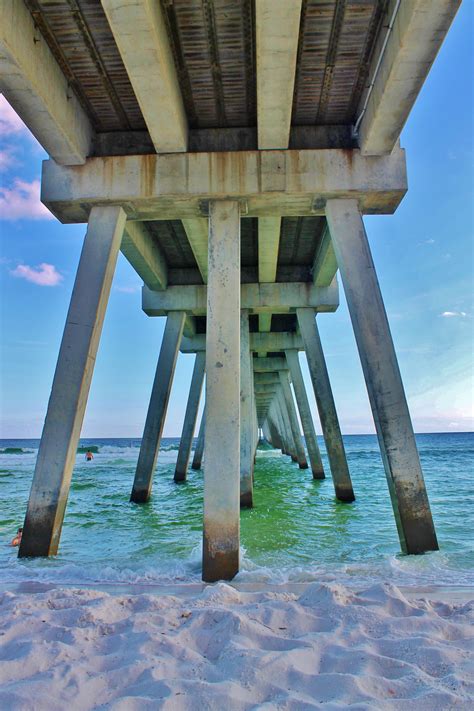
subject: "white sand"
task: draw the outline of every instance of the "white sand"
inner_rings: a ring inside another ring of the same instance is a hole
[[[83,711],[94,708],[119,710],[182,709],[229,711],[244,709],[366,709],[474,709],[473,604],[462,600],[432,601],[405,594],[392,585],[376,585],[360,593],[332,584],[311,584],[302,592],[242,592],[222,583],[188,595],[115,595],[93,590],[56,589],[38,593],[5,592],[0,594],[0,709],[16,711]]]

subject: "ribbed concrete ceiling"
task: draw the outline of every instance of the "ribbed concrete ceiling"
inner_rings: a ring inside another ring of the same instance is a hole
[[[190,128],[256,127],[255,10],[253,0],[161,0],[186,112]],[[369,64],[382,21],[387,0],[303,0],[292,117],[292,125],[347,125],[353,123],[357,106],[366,83]],[[39,29],[42,33],[97,131],[147,131],[144,120],[111,31],[99,0],[25,0]]]

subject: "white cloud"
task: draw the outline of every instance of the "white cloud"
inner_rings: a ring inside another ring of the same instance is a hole
[[[49,211],[40,201],[40,180],[34,180],[30,183],[24,181],[19,178],[15,178],[12,188],[0,187],[0,220],[5,220],[14,221],[20,219],[55,219]]]
[[[29,132],[26,126],[7,101],[4,96],[0,94],[0,132],[2,136],[17,134],[24,132]]]
[[[47,263],[42,263],[36,267],[31,267],[20,263],[15,269],[10,272],[13,276],[17,277],[38,285],[51,287],[56,286],[63,280],[63,276],[57,271],[55,266]]]
[[[445,318],[454,318],[458,317],[459,318],[463,318],[467,317],[467,313],[462,311],[445,311],[440,314],[440,315]]]
[[[13,149],[9,147],[5,149],[0,150],[0,172],[8,169],[17,162],[16,158],[14,157],[14,153]]]

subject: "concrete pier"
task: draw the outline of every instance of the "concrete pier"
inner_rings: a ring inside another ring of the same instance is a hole
[[[307,469],[308,465],[302,440],[294,401],[287,373],[280,371],[280,381],[289,419],[291,430],[296,451],[296,457],[300,469]]]
[[[248,310],[242,310],[240,320],[240,347],[241,351],[240,360],[240,421],[241,425],[240,444],[240,507],[250,508],[253,506],[253,478],[255,445],[254,422],[253,383],[253,371],[251,361]]]
[[[409,412],[384,305],[362,218],[356,200],[329,200],[326,206],[328,223],[341,275],[361,361],[377,433],[402,549],[407,553],[419,553],[438,549],[438,545]]]
[[[202,465],[202,461],[204,449],[205,431],[205,407],[202,414],[202,416],[195,451],[191,467],[194,470],[200,470]]]
[[[209,202],[209,226],[206,357],[206,420],[204,486],[203,576],[206,582],[233,578],[239,569],[240,500],[240,207],[237,201],[224,200]]]
[[[351,502],[355,499],[337,414],[324,356],[313,310],[307,309],[297,309],[298,323],[305,346],[306,354],[324,438],[336,495],[339,500],[345,502]]]
[[[297,350],[287,350],[286,357],[290,372],[301,421],[309,458],[314,479],[324,479],[325,476],[319,448],[317,443],[316,434],[301,370],[298,354]]]
[[[279,408],[283,425],[283,429],[286,440],[286,452],[291,458],[293,462],[298,462],[298,459],[296,445],[290,419],[287,403],[282,388],[277,391],[277,396],[279,404]]]
[[[107,304],[126,219],[124,211],[119,207],[96,207],[91,212],[65,325],[34,474],[19,552],[20,557],[53,555],[57,553],[74,464]]]
[[[196,356],[186,410],[185,415],[175,471],[174,478],[175,482],[181,482],[186,480],[189,461],[201,394],[205,371],[205,352],[198,352]]]
[[[186,313],[177,311],[169,314],[164,331],[162,343],[151,394],[133,486],[130,501],[136,503],[144,503],[150,498],[153,481],[169,399],[180,344],[186,317]]]

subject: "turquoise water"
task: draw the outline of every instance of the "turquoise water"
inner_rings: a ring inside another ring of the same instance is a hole
[[[320,442],[327,478],[322,482],[313,481],[308,470],[301,470],[277,451],[258,451],[255,473],[255,509],[241,511],[242,570],[238,578],[249,582],[327,580],[358,584],[387,579],[399,584],[474,584],[473,514],[474,504],[474,434],[418,434],[417,439],[441,550],[422,556],[401,556],[376,436],[345,436],[345,444],[357,502],[343,505],[335,500],[324,445]],[[38,447],[38,440],[0,440],[0,583],[31,580],[69,583],[116,582],[168,583],[200,580],[202,522],[202,472],[190,472],[187,483],[179,485],[172,482],[179,440],[163,439],[156,473],[152,499],[146,506],[128,503],[140,441],[125,439],[81,440],[81,446],[94,445],[98,450],[92,463],[85,462],[83,453],[78,453],[58,557],[46,560],[18,560],[9,543],[18,525],[22,525]]]

